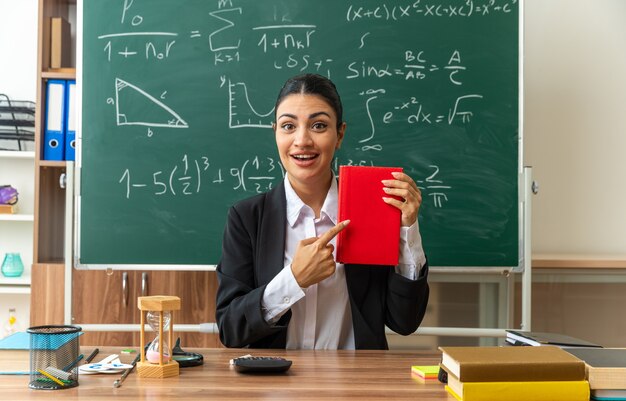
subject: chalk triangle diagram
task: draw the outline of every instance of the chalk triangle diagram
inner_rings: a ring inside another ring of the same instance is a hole
[[[117,125],[137,125],[153,127],[184,128],[188,128],[188,124],[174,111],[169,107],[159,100],[140,88],[126,81],[116,78],[115,82],[116,96],[116,111]]]

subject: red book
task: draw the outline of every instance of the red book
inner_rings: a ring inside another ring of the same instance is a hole
[[[383,191],[384,186],[381,181],[387,179],[394,179],[391,172],[402,172],[403,168],[384,167],[340,166],[339,173],[338,204],[338,221],[350,219],[350,224],[338,234],[336,243],[337,249],[337,261],[346,264],[362,264],[397,265],[399,256],[399,243],[401,220],[401,210],[384,202],[382,197],[391,197]]]

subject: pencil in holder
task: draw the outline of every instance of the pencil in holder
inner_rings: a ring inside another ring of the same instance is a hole
[[[64,389],[78,386],[78,363],[82,357],[80,353],[79,338],[82,330],[80,326],[62,325],[50,325],[44,326],[31,327],[27,331],[30,335],[30,376],[29,387],[35,389],[44,389],[51,390]]]

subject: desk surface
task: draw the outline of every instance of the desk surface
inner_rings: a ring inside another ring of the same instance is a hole
[[[190,350],[204,354],[204,366],[183,369],[179,377],[160,379],[139,378],[134,370],[119,389],[114,388],[113,383],[120,375],[104,374],[80,376],[78,387],[64,390],[33,390],[28,388],[29,376],[0,376],[0,398],[8,400],[56,399],[71,400],[110,400],[112,395],[116,401],[151,399],[149,400],[174,399],[179,401],[203,399],[236,400],[266,399],[331,400],[357,399],[364,400],[454,400],[437,380],[425,382],[411,375],[410,369],[411,365],[437,365],[441,354],[434,352],[400,351],[296,351],[274,350],[210,349]],[[255,356],[268,355],[282,356],[294,362],[288,373],[277,375],[246,375],[237,373],[229,367],[229,360],[247,353]],[[121,348],[101,348],[96,361],[111,353],[117,353]],[[130,361],[132,356],[121,354],[122,362]],[[85,354],[92,349],[84,349]]]

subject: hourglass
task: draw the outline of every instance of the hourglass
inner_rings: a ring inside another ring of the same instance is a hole
[[[145,354],[141,351],[141,358],[137,365],[137,372],[140,377],[150,377],[163,378],[179,375],[179,364],[171,358],[171,352],[168,344],[172,344],[173,332],[173,324],[171,311],[180,309],[180,298],[173,296],[147,296],[138,298],[138,307],[141,312],[140,343],[140,350],[145,350],[145,319],[154,332],[158,333],[148,348]],[[164,337],[164,331],[168,330],[168,340],[166,341]]]

